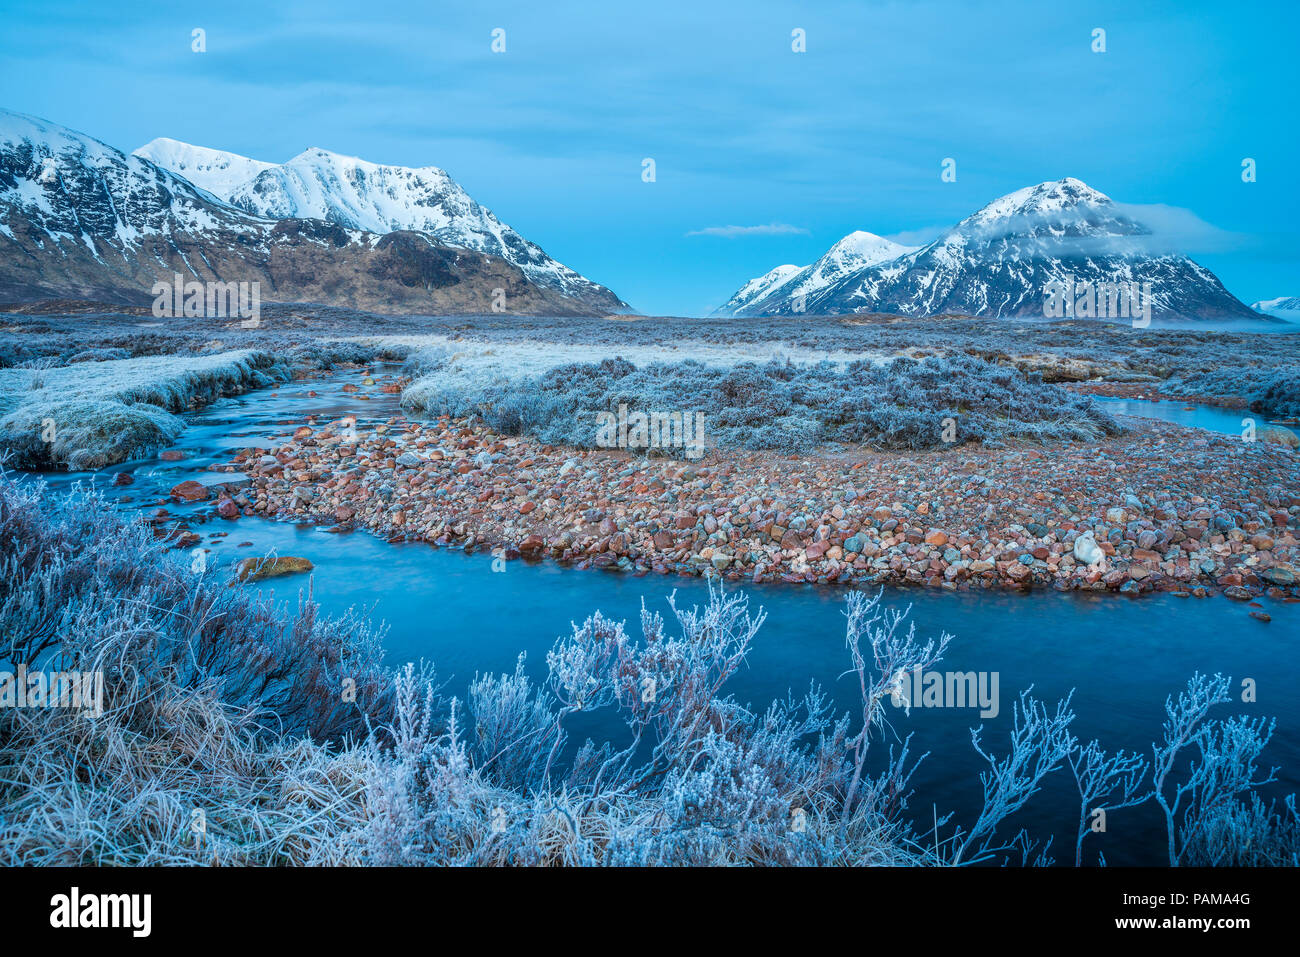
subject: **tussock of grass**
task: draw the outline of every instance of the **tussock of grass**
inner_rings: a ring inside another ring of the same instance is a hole
[[[0,476],[0,661],[53,671],[102,671],[105,685],[104,712],[96,717],[68,708],[0,708],[0,862],[78,864],[303,862],[322,834],[320,820],[361,816],[365,766],[356,747],[329,745],[365,736],[368,720],[386,723],[391,715],[392,677],[380,667],[380,637],[361,620],[321,618],[310,598],[293,610],[271,606],[230,585],[221,569],[196,575],[186,556],[166,551],[143,523],[125,524],[89,492],[46,500],[39,486]],[[356,682],[358,704],[343,701],[339,690],[345,676]],[[197,845],[191,827],[198,810],[206,819],[207,836]]]
[[[403,405],[425,414],[478,415],[499,432],[530,434],[545,442],[593,448],[597,435],[597,412],[616,412],[622,403],[631,411],[703,413],[709,443],[740,448],[803,451],[825,442],[863,443],[877,448],[920,449],[946,446],[945,427],[956,443],[1021,438],[1039,440],[1094,439],[1122,431],[1113,418],[1089,399],[1007,366],[964,355],[803,365],[773,360],[763,365],[746,361],[730,368],[709,367],[694,361],[652,364],[639,369],[622,358],[566,365],[516,381],[484,381],[466,386],[463,373],[451,374],[452,357],[426,349],[407,360],[419,378],[403,393]]]

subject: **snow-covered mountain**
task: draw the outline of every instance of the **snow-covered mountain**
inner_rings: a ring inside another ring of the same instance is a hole
[[[796,311],[799,304],[807,304],[825,290],[848,276],[868,268],[892,261],[918,248],[905,246],[865,231],[855,231],[841,239],[813,264],[803,267],[788,265],[779,266],[763,276],[746,283],[730,300],[716,311],[715,315],[759,315],[778,310],[783,301]]]
[[[1188,258],[1157,248],[1152,231],[1125,213],[1108,197],[1077,179],[1068,178],[1018,190],[991,202],[928,245],[857,266],[849,259],[841,271],[830,270],[803,290],[790,277],[761,296],[722,314],[749,316],[761,315],[883,313],[906,315],[958,314],[997,317],[1042,317],[1049,283],[1074,279],[1075,283],[1150,282],[1153,318],[1249,317],[1251,310],[1231,295],[1211,272]],[[893,250],[872,246],[886,257]]]
[[[183,179],[139,157],[129,157],[95,139],[35,117],[0,110],[0,293],[6,300],[47,295],[119,300],[128,288],[142,298],[165,264],[182,259],[190,238],[215,230],[241,231],[261,238],[272,224],[214,200]]]
[[[714,316],[726,316],[739,315],[745,310],[775,295],[794,277],[808,268],[790,264],[785,264],[776,267],[763,275],[747,282],[724,304],[714,312]]]
[[[380,234],[407,229],[427,233],[443,244],[487,253],[517,265],[532,282],[600,309],[627,311],[630,307],[607,289],[553,259],[474,200],[444,170],[434,167],[412,168],[382,165],[312,147],[283,164],[266,163],[230,153],[167,140],[156,140],[135,151],[245,211],[273,219],[320,219],[343,227]]]
[[[156,139],[134,151],[133,155],[148,159],[157,166],[180,175],[191,183],[228,203],[234,190],[274,164],[244,157],[237,154],[193,145],[164,137]]]
[[[52,298],[75,298],[126,303],[150,304],[154,282],[182,281],[260,282],[262,301],[322,302],[375,311],[438,313],[490,312],[499,288],[509,312],[543,314],[599,314],[604,310],[533,282],[517,266],[499,257],[449,245],[421,232],[397,231],[381,234],[313,219],[273,219],[235,207],[142,156],[125,154],[93,138],[36,117],[0,110],[0,302]],[[195,153],[186,155],[211,175],[224,175],[232,168]]]
[[[1256,302],[1250,307],[1256,312],[1294,322],[1300,322],[1300,297],[1281,297],[1274,299]]]

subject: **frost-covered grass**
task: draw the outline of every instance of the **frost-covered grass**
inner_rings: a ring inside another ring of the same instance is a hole
[[[1228,703],[1228,679],[1198,676],[1166,706],[1168,721],[1150,761],[1075,739],[1069,701],[1050,705],[1020,694],[1008,740],[971,739],[983,762],[982,805],[967,821],[937,813],[922,799],[914,825],[909,780],[919,760],[886,724],[901,676],[939,663],[951,637],[921,641],[902,614],[859,592],[847,598],[845,634],[850,679],[861,695],[851,714],[834,714],[820,690],[754,710],[726,692],[764,621],[740,595],[714,592],[705,607],[670,607],[668,620],[646,609],[633,629],[595,613],[553,644],[540,685],[524,672],[476,676],[463,695],[449,698],[430,668],[383,669],[380,636],[359,617],[323,618],[308,596],[295,607],[273,606],[228,583],[228,569],[193,570],[186,556],[164,551],[144,524],[126,524],[89,492],[47,499],[39,485],[0,477],[0,662],[54,671],[103,671],[106,696],[101,715],[57,708],[0,708],[0,864],[898,864],[1049,863],[1048,851],[1011,822],[1048,776],[1073,772],[1083,809],[1155,802],[1168,822],[1171,864],[1300,864],[1300,841],[1293,799],[1280,809],[1262,804],[1257,790],[1270,779],[1257,765],[1273,729],[1264,719],[1213,715]],[[571,726],[595,715],[620,732],[605,741],[570,741]],[[1092,863],[1087,813],[1080,817],[1075,859]]]
[[[639,366],[655,361],[693,360],[722,366],[777,357],[808,364],[908,356],[968,354],[1000,362],[1046,359],[1082,363],[1111,379],[1165,381],[1221,371],[1213,387],[1228,391],[1255,371],[1297,370],[1297,335],[1194,327],[1134,329],[1116,324],[1084,320],[1045,322],[959,318],[893,319],[881,316],[805,317],[732,320],[628,317],[617,319],[505,316],[385,316],[332,307],[267,304],[261,326],[251,330],[217,319],[160,320],[147,316],[104,314],[0,315],[0,369],[48,356],[63,366],[87,351],[106,350],[104,357],[203,354],[245,348],[271,352],[295,362],[393,360],[428,346],[479,354],[490,349],[500,365],[511,365],[513,375],[620,355]]]
[[[486,395],[504,416],[548,425],[557,439],[581,442],[594,417],[564,426],[550,420],[566,405],[558,396],[540,397],[531,410],[525,400],[496,401],[495,391],[543,379],[556,369],[622,358],[636,367],[635,385],[666,408],[651,411],[685,410],[695,403],[719,416],[705,427],[733,444],[805,446],[832,434],[862,436],[881,445],[922,445],[933,441],[930,408],[944,401],[938,394],[897,416],[884,409],[867,410],[860,421],[824,416],[819,406],[804,420],[801,400],[788,392],[804,389],[804,381],[769,382],[765,401],[789,408],[778,425],[751,435],[742,410],[729,408],[725,398],[700,392],[692,363],[725,374],[775,362],[805,369],[834,368],[830,376],[850,393],[865,387],[844,378],[853,364],[879,366],[898,358],[961,361],[965,356],[1030,374],[1030,387],[1008,389],[1002,398],[1021,399],[1018,432],[1005,429],[991,403],[986,414],[971,415],[958,440],[1014,434],[1043,437],[1095,435],[1096,417],[1068,404],[1047,415],[1034,396],[1055,404],[1052,393],[1033,388],[1032,375],[1041,375],[1045,383],[1091,379],[1159,383],[1164,392],[1245,398],[1253,410],[1271,416],[1296,415],[1300,365],[1296,335],[1186,328],[1137,330],[1115,324],[1078,320],[1052,323],[949,318],[891,320],[887,317],[808,317],[754,320],[542,318],[507,316],[381,316],[338,308],[270,304],[258,329],[246,329],[225,320],[163,320],[123,314],[0,316],[0,371],[26,367],[18,389],[27,392],[42,363],[82,367],[121,357],[209,357],[242,349],[274,355],[287,366],[308,369],[406,359],[414,377],[431,377],[408,392],[408,407],[472,407]],[[139,406],[111,430],[152,445],[164,440],[178,424]],[[108,436],[86,435],[86,447],[110,445]],[[582,400],[602,398],[593,384]],[[670,395],[668,385],[682,388],[681,396]]]
[[[1115,324],[1079,321],[1047,323],[967,319],[911,319],[899,321],[862,317],[734,320],[667,319],[624,321],[585,319],[535,321],[517,318],[484,317],[428,321],[425,333],[404,333],[380,324],[358,340],[395,355],[440,354],[457,357],[449,373],[462,375],[458,388],[476,387],[485,380],[518,380],[566,364],[593,363],[619,356],[638,366],[693,361],[712,367],[730,368],[743,363],[765,364],[775,359],[801,365],[831,363],[840,369],[854,362],[880,362],[899,357],[971,356],[1040,373],[1047,382],[1095,379],[1165,383],[1164,391],[1224,398],[1244,397],[1253,410],[1273,416],[1296,414],[1300,376],[1300,335],[1192,328],[1137,330]]]
[[[424,414],[478,415],[499,431],[512,434],[527,433],[547,443],[591,447],[597,442],[597,413],[627,411],[703,413],[708,443],[717,446],[798,451],[828,442],[862,443],[878,448],[933,448],[950,442],[991,441],[1012,438],[1089,440],[1121,431],[1114,419],[1089,399],[1006,366],[963,355],[800,365],[788,361],[746,362],[715,368],[690,360],[671,364],[654,362],[639,368],[622,357],[555,367],[543,373],[516,378],[494,377],[454,355],[423,349],[407,361],[410,372],[418,377],[403,394],[403,405]]]
[[[364,719],[358,709],[339,700],[341,678],[352,677],[377,720],[391,715],[391,679],[379,668],[380,638],[360,619],[323,619],[309,601],[294,609],[270,606],[213,574],[195,576],[186,557],[168,552],[141,522],[126,524],[89,493],[44,498],[40,485],[0,475],[0,660],[10,673],[18,663],[51,671],[103,671],[105,687],[104,713],[93,717],[64,708],[0,708],[0,860],[6,864],[177,863],[191,862],[268,863],[299,860],[320,834],[314,820],[358,801],[363,783],[346,756],[312,742],[364,734]],[[191,829],[196,808],[206,815],[209,836],[197,849]]]
[[[65,367],[0,369],[0,447],[12,453],[12,464],[25,468],[63,466],[76,470],[101,468],[169,443],[185,428],[181,419],[175,414],[248,389],[267,386],[289,378],[289,370],[270,353],[243,350],[198,356],[146,357],[100,361],[79,361]]]
[[[39,355],[55,355],[63,365],[70,356],[89,348],[125,349],[132,355],[193,353],[241,348],[261,349],[284,355],[296,347],[346,341],[391,353],[384,358],[398,358],[416,347],[432,345],[452,349],[487,346],[516,363],[534,354],[544,367],[620,354],[639,365],[654,357],[666,361],[692,358],[718,366],[746,360],[763,362],[777,355],[801,362],[964,352],[992,359],[1037,354],[1095,362],[1124,375],[1163,379],[1219,369],[1226,371],[1291,367],[1297,365],[1297,335],[1193,328],[1139,330],[1115,324],[1083,320],[1044,322],[955,318],[915,319],[858,316],[745,319],[740,320],[649,318],[610,319],[506,316],[386,316],[328,307],[267,304],[260,329],[242,329],[226,320],[165,320],[121,315],[0,315],[0,368]]]

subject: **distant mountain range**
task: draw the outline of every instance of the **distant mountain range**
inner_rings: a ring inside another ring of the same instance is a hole
[[[995,200],[923,247],[906,247],[866,232],[851,233],[810,266],[783,265],[743,285],[714,315],[725,316],[837,315],[860,313],[885,313],[911,316],[950,314],[996,317],[1043,317],[1049,284],[1056,282],[1095,283],[1150,282],[1153,319],[1258,316],[1226,290],[1215,275],[1189,258],[1155,248],[1153,231],[1125,213],[1108,197],[1077,179],[1068,178],[1022,189]]]
[[[313,149],[281,166],[160,139],[129,156],[90,137],[36,117],[0,110],[0,303],[46,298],[80,298],[135,304],[151,303],[153,284],[180,275],[186,280],[261,283],[263,301],[323,302],[381,312],[463,313],[492,311],[494,300],[514,314],[602,314],[631,308],[610,291],[556,262],[474,202],[442,170],[383,167]]]
[[[147,305],[157,281],[259,282],[263,301],[323,302],[379,312],[468,313],[493,311],[493,303],[511,313],[597,315],[631,310],[615,293],[558,262],[477,203],[442,169],[385,166],[313,148],[280,165],[161,138],[127,155],[90,137],[35,117],[0,110],[0,303],[64,297]],[[1300,317],[1295,298],[1244,305],[1209,271],[1185,256],[1155,247],[1153,232],[1104,195],[1074,178],[1018,190],[989,204],[925,246],[906,246],[861,230],[845,237],[809,266],[782,265],[745,284],[714,314],[722,316],[883,313],[919,316],[950,313],[998,317],[1041,317],[1049,283],[1149,282],[1153,318]]]
[[[1275,299],[1256,302],[1251,307],[1255,312],[1293,322],[1300,322],[1300,297],[1281,297]]]

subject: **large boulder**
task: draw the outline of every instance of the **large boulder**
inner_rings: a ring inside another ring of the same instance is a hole
[[[305,558],[289,556],[246,559],[239,562],[235,571],[236,580],[243,582],[252,582],[311,570],[315,567],[312,562]]]
[[[170,496],[177,501],[191,502],[206,501],[212,495],[209,489],[197,481],[193,480],[187,480],[176,485],[170,491]]]
[[[1281,426],[1267,426],[1258,430],[1256,436],[1259,441],[1282,446],[1293,450],[1300,448],[1300,436],[1289,429]]]

